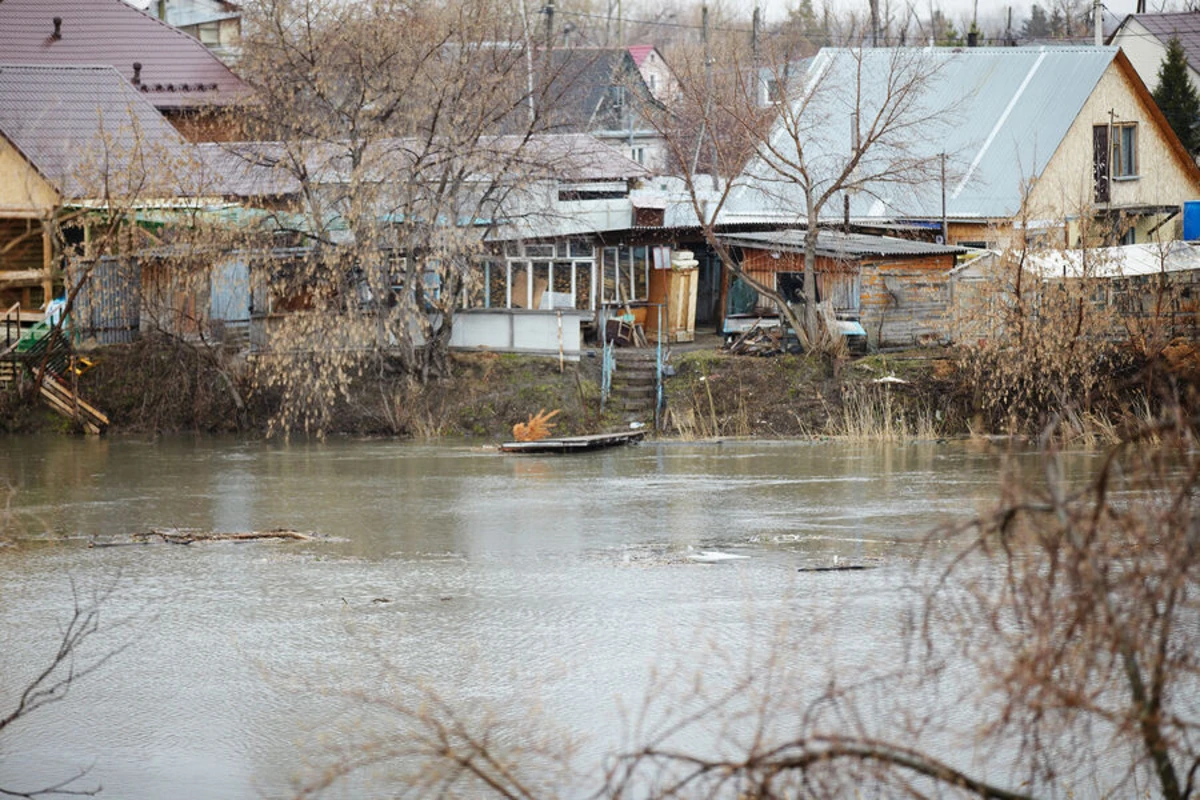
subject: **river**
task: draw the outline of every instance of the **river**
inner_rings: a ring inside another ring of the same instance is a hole
[[[0,440],[0,488],[7,496],[6,536],[19,544],[0,549],[1,711],[50,656],[72,605],[72,585],[84,601],[108,588],[100,632],[88,642],[80,663],[122,647],[111,660],[73,685],[67,697],[10,727],[0,739],[0,787],[25,790],[91,768],[81,782],[117,799],[283,797],[338,760],[339,751],[380,752],[417,691],[434,692],[467,720],[491,720],[498,744],[527,747],[538,735],[579,736],[580,794],[596,786],[596,763],[636,738],[637,711],[648,696],[655,700],[647,721],[698,691],[721,691],[786,647],[812,661],[804,675],[871,667],[896,656],[898,622],[911,605],[915,563],[939,562],[924,542],[934,526],[966,517],[996,495],[1003,455],[984,443],[853,445],[842,443],[651,444],[575,456],[504,455],[473,445],[348,441],[280,444],[206,438],[127,439],[11,437]],[[222,532],[287,528],[316,533],[319,541],[88,546],[170,526]],[[379,767],[332,786],[326,797],[373,797],[398,776]],[[714,729],[699,724],[681,741],[708,748]],[[845,573],[800,571],[836,562],[874,567]],[[1073,462],[1082,473],[1093,457],[1083,453]]]

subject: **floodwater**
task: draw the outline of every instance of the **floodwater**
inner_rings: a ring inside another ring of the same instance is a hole
[[[560,745],[577,736],[578,794],[597,788],[598,763],[645,733],[637,713],[653,698],[643,723],[671,713],[671,698],[721,691],[786,648],[802,653],[815,683],[829,671],[865,669],[895,655],[898,621],[913,602],[914,566],[946,558],[926,538],[934,526],[965,518],[995,496],[1003,454],[980,444],[849,445],[844,443],[651,444],[573,456],[504,455],[483,447],[366,441],[276,444],[206,438],[155,439],[0,438],[0,513],[13,547],[0,548],[0,715],[52,654],[77,592],[82,601],[109,589],[99,628],[77,663],[120,649],[101,669],[75,682],[68,695],[0,733],[0,787],[24,791],[90,769],[79,784],[119,799],[284,797],[344,756],[408,742],[404,713],[436,693],[463,721],[492,730],[497,744],[520,748],[543,736]],[[285,528],[316,533],[319,541],[88,546],[163,527],[232,532]],[[334,784],[324,797],[383,795],[408,756]],[[684,744],[712,747],[713,729],[703,723],[681,734]],[[836,562],[875,567],[846,573],[800,571]],[[1075,469],[1086,471],[1091,456],[1080,455]]]

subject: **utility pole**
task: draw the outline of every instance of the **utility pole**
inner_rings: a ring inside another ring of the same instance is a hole
[[[753,11],[751,35],[752,63],[756,70],[759,65],[759,46],[761,15],[761,11],[760,6],[756,3]]]
[[[878,0],[870,0],[870,22],[872,47],[879,47],[879,23]]]

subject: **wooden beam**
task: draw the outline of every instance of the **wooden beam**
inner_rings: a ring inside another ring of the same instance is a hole
[[[12,288],[32,284],[36,285],[41,283],[46,280],[49,274],[47,270],[0,270],[0,288]]]

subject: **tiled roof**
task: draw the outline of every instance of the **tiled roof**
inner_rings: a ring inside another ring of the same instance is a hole
[[[0,0],[0,58],[9,63],[52,65],[113,65],[126,80],[137,84],[140,91],[156,108],[165,109],[228,105],[246,101],[250,89],[196,39],[119,0]],[[140,74],[135,76],[135,63],[141,64]],[[55,20],[59,20],[57,37]]]
[[[1144,14],[1129,15],[1122,24],[1123,29],[1130,19],[1136,21],[1165,45],[1174,37],[1178,37],[1193,68],[1200,68],[1200,12],[1180,12],[1178,13]]]
[[[170,184],[172,171],[189,159],[184,140],[153,106],[111,67],[0,65],[0,134],[15,146],[43,177],[55,185],[66,198],[96,198],[102,194],[102,184],[107,180],[109,191],[118,195],[163,196],[178,191]]]

